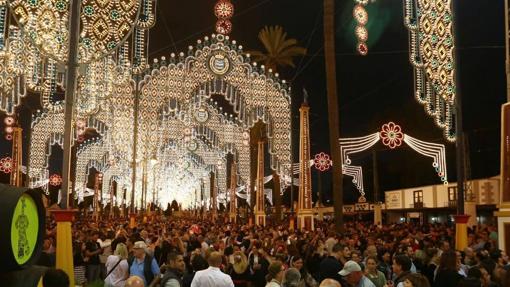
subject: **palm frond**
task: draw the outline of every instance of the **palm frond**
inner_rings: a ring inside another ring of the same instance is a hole
[[[253,59],[258,62],[264,63],[265,66],[274,70],[278,67],[284,67],[286,66],[295,67],[293,57],[305,55],[307,51],[305,48],[298,46],[298,40],[291,38],[287,38],[287,34],[281,26],[266,26],[258,33],[258,38],[262,43],[266,51],[265,52],[257,51],[252,51],[246,52],[251,54]]]

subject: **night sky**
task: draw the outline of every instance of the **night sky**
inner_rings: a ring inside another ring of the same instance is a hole
[[[336,46],[338,90],[341,120],[340,133],[342,137],[354,137],[367,135],[378,131],[382,124],[392,121],[402,126],[404,132],[418,139],[446,144],[449,181],[455,181],[455,146],[443,139],[442,132],[414,98],[413,68],[409,61],[409,34],[403,23],[403,1],[391,0],[379,0],[368,5],[369,21],[367,25],[369,36],[369,52],[367,56],[359,56],[355,50],[354,21],[352,16],[353,0],[344,1],[336,0]],[[482,178],[499,174],[500,122],[500,107],[506,98],[504,35],[504,0],[481,1],[475,0],[462,0],[462,9],[457,13],[460,37],[455,40],[459,51],[461,94],[463,100],[464,120],[469,153],[467,178]],[[323,13],[322,0],[233,0],[235,7],[231,37],[247,50],[263,50],[262,46],[257,37],[259,31],[266,25],[281,25],[290,37],[297,39],[309,51],[305,57],[295,59],[296,68],[279,70],[281,77],[292,83],[292,98],[293,102],[295,159],[298,160],[299,106],[302,101],[302,88],[306,88],[310,96],[309,101],[311,108],[311,155],[323,151],[329,153],[326,91],[323,43]],[[173,52],[186,51],[188,46],[196,44],[196,40],[212,33],[216,19],[212,11],[215,1],[192,0],[182,1],[158,0],[157,23],[150,33],[150,58],[168,56]],[[405,147],[390,151],[379,142],[375,147],[377,156],[379,180],[381,191],[407,187],[436,184],[440,181],[431,165],[431,159],[424,157]],[[373,198],[373,173],[372,160],[373,152],[367,151],[352,157],[353,164],[363,166],[365,190],[369,199]],[[348,177],[344,177],[344,192],[346,202],[354,202],[359,195]],[[30,109],[35,109],[36,105],[29,103],[20,109],[24,130],[28,130]],[[322,173],[323,188],[326,200],[331,197],[331,173]],[[7,156],[10,152],[10,144],[2,138],[0,142],[0,156]],[[61,149],[55,149],[53,162],[61,162]],[[314,189],[317,183],[317,171],[313,168]],[[53,171],[60,173],[60,164]],[[0,179],[4,182],[9,179],[2,175]]]

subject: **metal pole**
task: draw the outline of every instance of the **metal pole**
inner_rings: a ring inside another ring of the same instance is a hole
[[[78,45],[80,30],[80,22],[81,0],[75,0],[71,2],[71,9],[69,17],[69,47],[66,80],[66,85],[64,125],[64,138],[62,179],[63,177],[62,189],[63,191],[61,204],[63,209],[67,209],[69,205],[69,195],[68,197],[71,175],[70,171],[71,165],[71,154],[73,134],[73,128],[72,124],[73,118],[74,95],[76,90],[77,81],[78,55]]]
[[[376,203],[380,202],[380,196],[378,172],[377,155],[377,150],[373,149],[372,151],[373,155],[373,181],[374,199],[374,203]]]
[[[459,26],[457,21],[458,11],[460,11],[460,0],[454,0],[452,6],[453,26],[453,30],[456,44],[455,51],[455,67],[456,71],[455,80],[456,89],[455,102],[455,114],[456,136],[456,150],[457,196],[457,215],[464,215],[464,190],[465,178],[464,167],[465,147],[462,108],[462,99],[460,79],[460,65],[458,49],[459,39],[460,34],[459,31]]]
[[[137,154],[137,150],[138,128],[139,106],[139,87],[138,85],[139,75],[135,75],[135,88],[134,111],[134,116],[133,139],[132,162],[132,172],[131,207],[131,213],[135,213],[135,200],[136,180],[136,176],[137,166],[136,162]]]

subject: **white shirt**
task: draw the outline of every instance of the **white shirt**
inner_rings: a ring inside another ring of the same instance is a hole
[[[125,282],[129,275],[129,266],[127,260],[123,259],[115,268],[105,280],[106,286],[124,287]],[[115,255],[109,255],[106,262],[106,267],[107,273],[116,265],[120,257]]]
[[[196,273],[191,283],[191,287],[234,287],[234,284],[230,276],[222,272],[219,268],[215,267],[210,267],[204,270],[196,272]]]

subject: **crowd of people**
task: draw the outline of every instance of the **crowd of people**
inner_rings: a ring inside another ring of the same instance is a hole
[[[343,233],[334,232],[334,225],[328,221],[316,222],[314,231],[302,231],[290,228],[287,222],[264,227],[228,223],[222,220],[177,219],[161,216],[144,223],[140,222],[130,229],[128,220],[110,219],[95,221],[88,218],[78,218],[73,224],[73,251],[76,286],[97,286],[98,282],[107,286],[123,287],[140,286],[188,287],[213,286],[262,287],[294,286],[299,287],[332,286],[353,287],[452,287],[456,286],[510,287],[510,267],[508,256],[498,249],[496,227],[489,225],[481,225],[469,229],[469,247],[462,251],[456,251],[454,247],[454,226],[446,224],[413,224],[405,223],[379,226],[362,222],[350,222],[345,224]],[[56,224],[49,220],[43,253],[38,264],[54,267]]]

